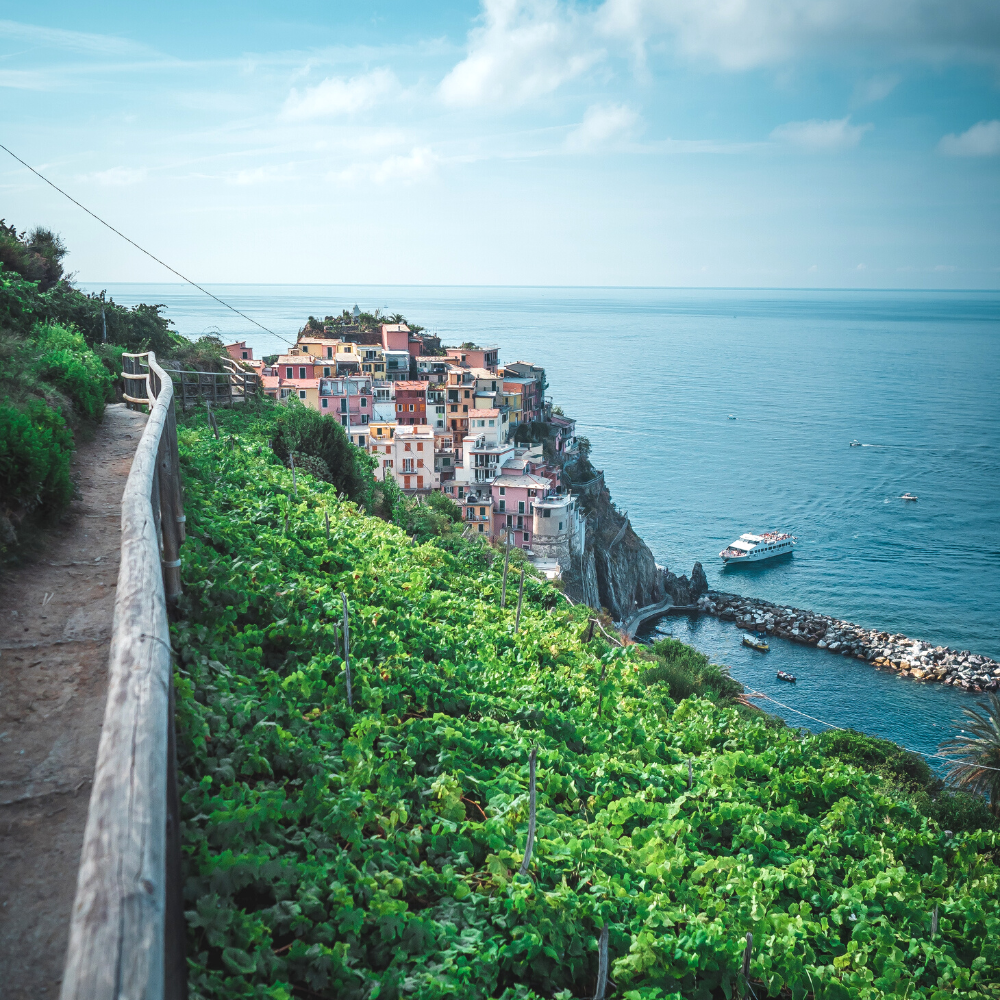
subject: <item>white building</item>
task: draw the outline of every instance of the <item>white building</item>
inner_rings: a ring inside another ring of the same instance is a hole
[[[396,427],[392,440],[387,446],[390,450],[392,463],[389,467],[400,488],[409,493],[434,491],[440,488],[440,473],[435,467],[435,439],[434,428],[429,425],[402,425]]]

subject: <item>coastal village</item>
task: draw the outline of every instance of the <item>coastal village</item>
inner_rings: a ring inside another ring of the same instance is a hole
[[[439,491],[457,503],[468,533],[518,546],[548,578],[556,578],[585,544],[585,519],[577,498],[564,487],[562,467],[577,454],[575,421],[562,415],[545,396],[545,369],[524,360],[500,366],[498,345],[442,347],[438,337],[412,331],[405,323],[383,323],[373,329],[360,326],[356,321],[305,326],[285,355],[257,360],[244,340],[225,345],[231,360],[257,373],[265,394],[278,402],[295,397],[305,406],[341,422],[350,442],[374,457],[376,480],[394,479],[405,495],[420,497]]]

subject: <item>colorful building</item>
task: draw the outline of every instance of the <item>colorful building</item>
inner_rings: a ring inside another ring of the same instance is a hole
[[[427,424],[427,383],[422,381],[399,380],[394,383],[396,410],[396,422],[401,425]]]
[[[320,360],[308,354],[293,350],[287,354],[279,356],[272,367],[281,378],[288,380],[294,379],[307,380],[322,377],[322,365]]]
[[[470,348],[462,347],[445,347],[446,355],[457,363],[464,364],[474,368],[487,369],[492,372],[496,372],[498,357],[498,345],[494,345],[486,347],[475,346]]]
[[[534,502],[546,498],[552,490],[550,481],[535,475],[520,473],[515,470],[510,474],[505,470],[493,480],[491,490],[494,503],[494,536],[503,539],[505,533],[512,535],[512,543],[526,550],[530,550],[533,533]]]
[[[457,500],[461,509],[462,521],[467,533],[474,533],[483,535],[488,538],[493,538],[493,501],[488,489],[483,493],[475,492]]]
[[[426,425],[397,426],[390,446],[390,456],[392,464],[389,468],[401,489],[409,493],[425,493],[440,489],[440,474],[435,470],[434,455],[434,429]]]

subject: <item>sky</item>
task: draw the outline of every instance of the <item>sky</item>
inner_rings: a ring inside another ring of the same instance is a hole
[[[1000,287],[1000,6],[996,0],[545,0],[266,3],[255,0],[159,4],[42,0],[17,20],[0,20],[0,142],[132,239],[198,282],[995,289]],[[66,262],[81,282],[170,281],[170,275],[0,152],[0,215],[22,229],[41,224],[61,233],[72,251]]]

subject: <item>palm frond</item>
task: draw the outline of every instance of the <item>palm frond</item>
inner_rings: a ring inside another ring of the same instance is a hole
[[[1000,695],[992,692],[985,701],[979,703],[977,708],[963,708],[968,729],[941,744],[940,753],[954,760],[945,776],[949,783],[971,792],[987,795],[993,812],[1000,815]]]

